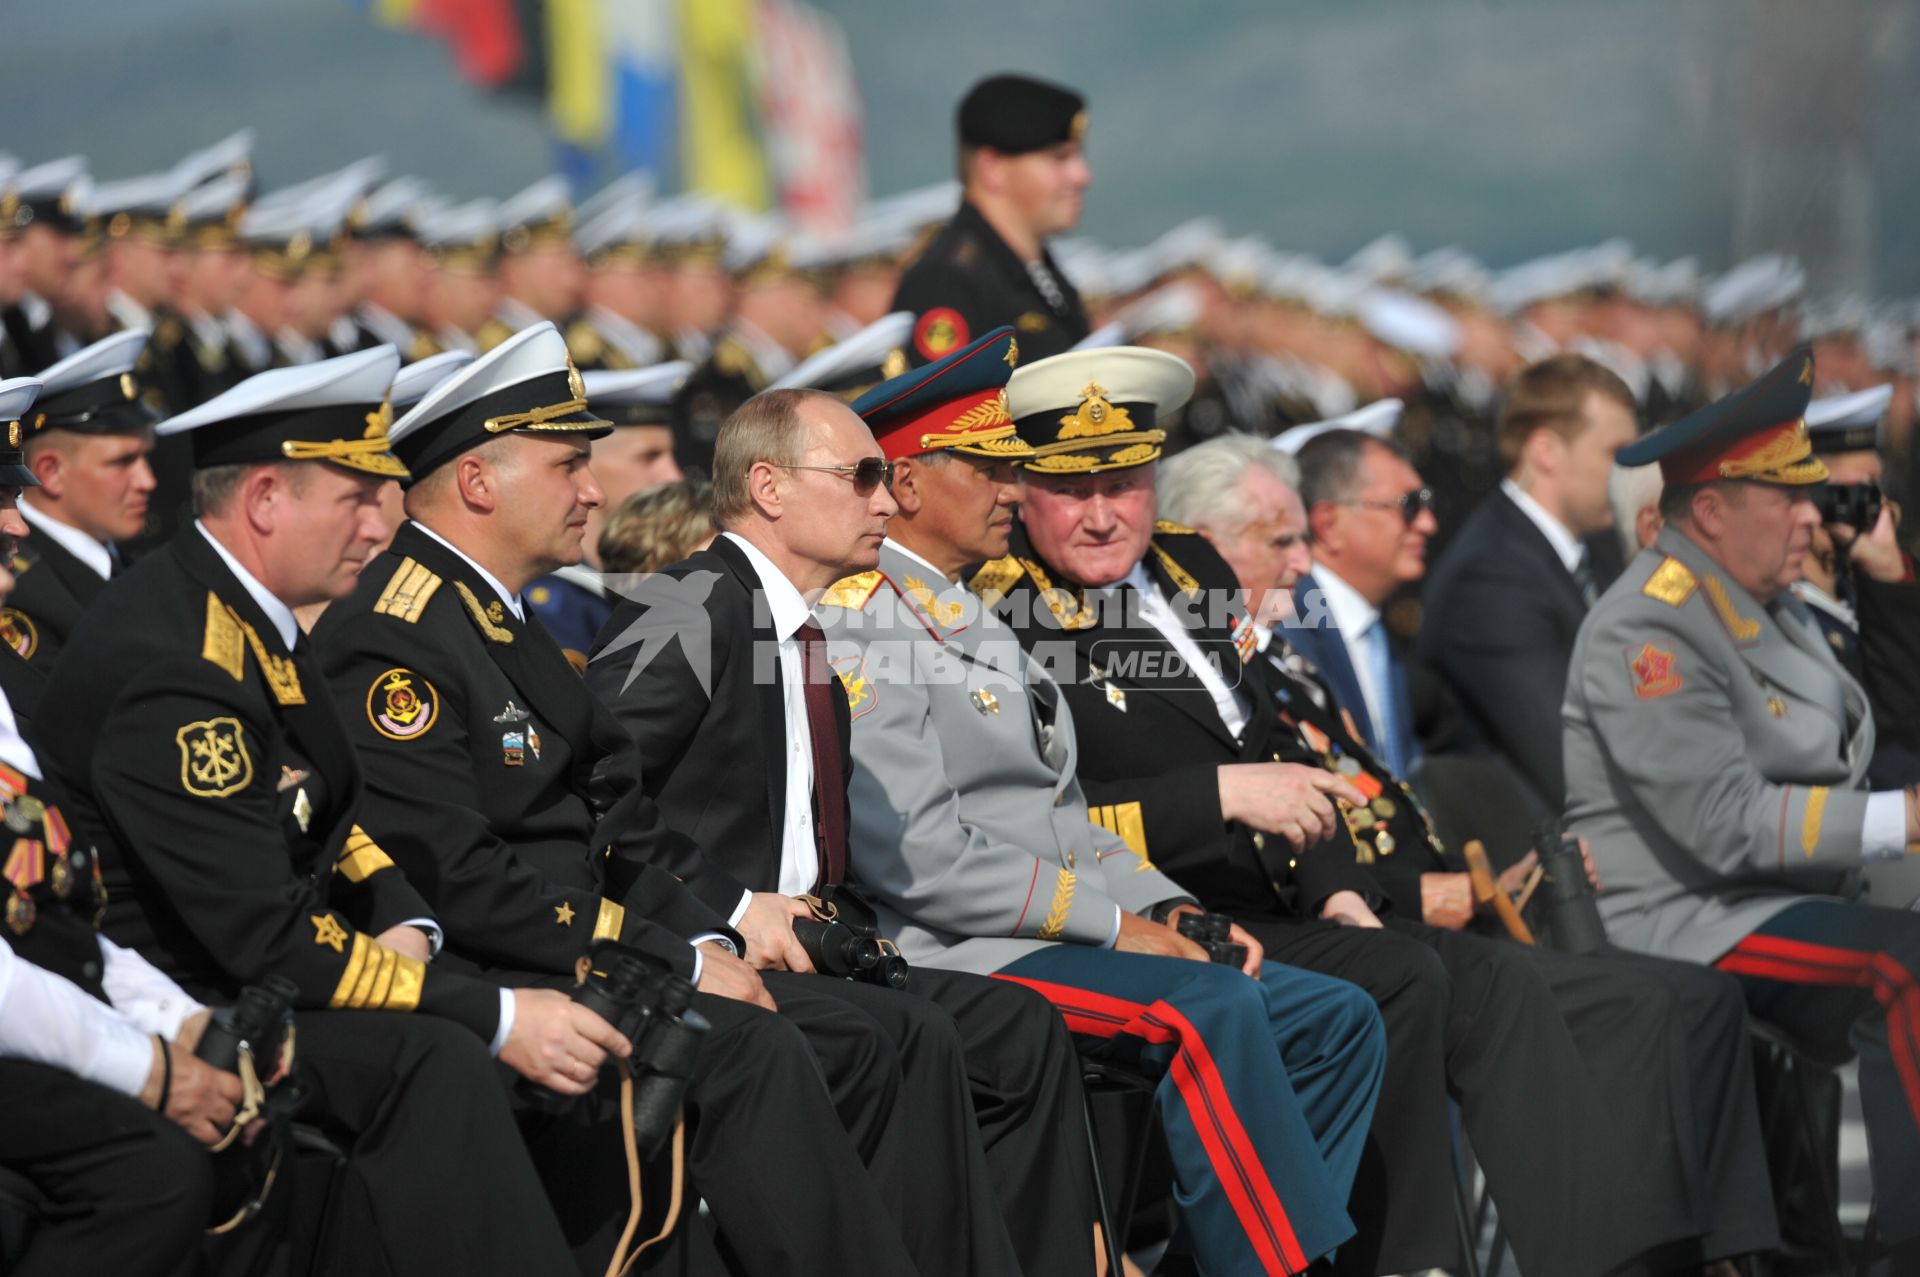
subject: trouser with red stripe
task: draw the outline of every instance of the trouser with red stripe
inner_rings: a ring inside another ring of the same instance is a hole
[[[1920,913],[1827,901],[1804,901],[1779,912],[1716,962],[1718,967],[1739,977],[1753,1015],[1777,1025],[1815,1053],[1842,1057],[1849,1048],[1858,1054],[1860,1092],[1868,1140],[1879,1232],[1891,1243],[1920,1238],[1920,985]]]
[[[1158,1077],[1156,1103],[1174,1163],[1175,1195],[1182,1212],[1182,1243],[1206,1274],[1296,1274],[1354,1234],[1345,1207],[1369,1128],[1384,1067],[1385,1035],[1377,1010],[1365,992],[1343,981],[1268,962],[1259,981],[1229,967],[1059,943],[1021,959],[996,974],[1038,990],[1062,1012],[1081,1052]]]

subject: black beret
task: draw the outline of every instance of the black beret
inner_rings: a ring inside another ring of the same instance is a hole
[[[1009,155],[1024,154],[1081,138],[1086,122],[1085,99],[1067,87],[1020,75],[1006,74],[989,77],[974,85],[961,101],[957,113],[957,132],[962,145],[987,147]]]

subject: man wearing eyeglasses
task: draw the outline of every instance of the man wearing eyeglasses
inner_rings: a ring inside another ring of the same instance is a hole
[[[786,389],[756,395],[727,419],[715,441],[713,515],[722,532],[710,547],[657,575],[620,605],[598,638],[585,681],[638,743],[642,784],[671,828],[687,836],[678,853],[659,862],[746,939],[746,955],[777,1000],[795,991],[842,1002],[845,1013],[877,1027],[898,1049],[902,1071],[901,1110],[916,1114],[912,1146],[894,1163],[909,1245],[923,1273],[1084,1272],[1091,1268],[1092,1211],[1076,1058],[1063,1024],[1039,994],[980,975],[914,966],[906,991],[816,974],[792,927],[814,896],[850,922],[870,923],[873,909],[848,883],[850,695],[829,665],[812,605],[836,580],[874,568],[897,504],[888,487],[893,471],[867,426],[841,400],[819,391]]]

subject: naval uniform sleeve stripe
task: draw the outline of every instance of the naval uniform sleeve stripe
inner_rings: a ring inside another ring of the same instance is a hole
[[[368,948],[371,943],[364,934],[356,933],[348,959],[335,990],[329,1001],[329,1007],[337,1009],[349,1005],[348,1000],[357,984],[366,961]]]
[[[602,898],[599,904],[596,920],[592,935],[592,940],[618,940],[623,928],[625,911],[623,906],[610,900]]]

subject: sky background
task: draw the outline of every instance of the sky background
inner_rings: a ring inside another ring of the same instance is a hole
[[[879,195],[950,173],[952,106],[971,81],[996,70],[1023,69],[1074,84],[1091,102],[1090,156],[1097,176],[1083,229],[1116,247],[1141,242],[1183,217],[1209,212],[1237,231],[1336,260],[1387,229],[1406,233],[1419,249],[1457,242],[1497,265],[1618,234],[1653,256],[1699,255],[1709,269],[1761,249],[1796,251],[1818,285],[1920,294],[1920,146],[1920,6],[1901,0],[1225,0],[1175,6],[1160,0],[974,0],[954,6],[911,0],[812,0],[844,23],[867,113],[870,186]],[[548,171],[554,158],[537,101],[475,90],[457,78],[447,48],[420,34],[378,27],[346,0],[25,0],[12,6],[0,55],[0,146],[30,162],[77,150],[108,180],[156,169],[244,124],[259,130],[258,168],[270,188],[376,152],[455,197],[508,193]]]

